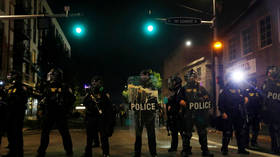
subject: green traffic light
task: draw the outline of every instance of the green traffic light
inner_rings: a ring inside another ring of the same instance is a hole
[[[80,34],[82,31],[83,30],[79,27],[77,28],[76,29],[76,33]]]
[[[73,29],[73,34],[76,36],[83,36],[85,34],[85,30],[83,25],[77,24],[79,25],[75,25]]]
[[[152,32],[154,28],[153,27],[152,25],[149,25],[147,28],[149,32]]]
[[[156,24],[153,22],[146,22],[144,25],[144,30],[145,34],[150,35],[154,35],[155,34],[157,29],[156,28]]]

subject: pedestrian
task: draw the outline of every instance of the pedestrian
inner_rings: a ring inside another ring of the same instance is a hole
[[[115,120],[115,116],[113,106],[110,97],[109,93],[104,89],[103,80],[100,76],[94,76],[91,81],[91,87],[85,98],[83,103],[86,107],[86,124],[87,142],[84,157],[92,157],[92,144],[96,135],[98,139],[98,134],[100,134],[101,142],[102,146],[103,154],[104,157],[109,157],[110,153],[109,152],[109,137],[111,137],[113,133],[114,126]]]
[[[15,71],[11,71],[13,72],[9,73],[8,78],[7,78],[11,84],[12,85],[8,88],[7,97],[7,135],[9,144],[9,148],[10,150],[8,154],[3,156],[8,157],[22,157],[24,156],[23,147],[23,125],[26,107],[26,105],[28,97],[27,89],[21,82],[22,77],[21,74]]]
[[[192,154],[191,150],[190,141],[192,136],[193,128],[194,124],[196,126],[200,144],[202,152],[202,156],[211,157],[215,156],[213,154],[209,152],[208,148],[207,137],[207,129],[209,121],[209,109],[211,109],[211,102],[210,97],[208,93],[204,87],[200,86],[200,85],[197,80],[197,72],[192,69],[185,75],[186,86],[185,84],[184,89],[181,97],[180,104],[183,116],[183,120],[181,122],[183,125],[183,134],[182,132],[183,140],[183,148],[182,155],[183,157],[187,157]]]
[[[167,122],[167,127],[169,132],[170,129],[171,133],[171,146],[168,150],[168,152],[175,152],[177,151],[178,143],[178,133],[181,132],[180,122],[182,121],[182,117],[180,112],[180,106],[179,102],[181,94],[183,91],[182,84],[181,86],[182,81],[180,77],[176,76],[173,76],[168,79],[168,84],[170,92],[172,92],[172,94],[173,95],[169,96],[168,101],[166,104]]]
[[[64,148],[67,156],[73,156],[73,149],[72,142],[68,126],[68,118],[72,112],[73,106],[75,99],[75,97],[72,90],[67,84],[63,83],[63,71],[58,68],[54,68],[49,71],[46,87],[43,96],[42,102],[39,111],[42,118],[42,128],[40,145],[37,151],[38,152],[37,157],[44,157],[49,143],[49,136],[51,131],[55,125],[62,137],[63,143]]]
[[[280,121],[279,117],[280,109],[280,71],[279,67],[273,66],[269,67],[268,66],[267,74],[267,78],[264,83],[262,89],[263,89],[264,99],[264,112],[266,113],[264,116],[266,122],[268,123],[270,136],[271,138],[271,149],[273,153],[280,155]]]
[[[249,152],[245,150],[246,144],[246,112],[246,108],[244,105],[248,102],[248,98],[243,96],[237,81],[236,83],[233,79],[229,78],[228,82],[222,92],[220,93],[219,98],[218,106],[222,116],[223,121],[223,125],[222,129],[223,131],[222,146],[221,151],[223,155],[227,155],[228,153],[228,146],[234,130],[235,132],[239,154],[249,154]]]
[[[135,123],[136,139],[134,147],[134,157],[140,157],[141,155],[142,141],[142,134],[144,126],[146,127],[148,138],[148,144],[150,153],[152,157],[156,157],[157,156],[156,145],[155,124],[155,117],[157,102],[156,98],[148,95],[150,95],[147,91],[154,89],[154,88],[151,81],[151,74],[149,70],[142,70],[140,73],[140,88],[138,92],[137,93],[137,97],[136,102],[132,102],[132,105],[141,105],[141,107],[134,107],[136,108],[131,107],[132,110],[135,110],[134,114],[135,118]]]
[[[247,112],[248,116],[248,120],[246,130],[246,135],[247,137],[246,146],[250,147],[249,146],[250,141],[253,148],[257,148],[258,146],[257,140],[260,128],[261,115],[262,105],[263,101],[261,96],[260,91],[257,87],[257,83],[256,79],[251,79],[247,82],[249,83],[249,88],[245,89],[244,96],[248,97],[248,102],[246,105]],[[252,137],[250,140],[250,129],[252,129]]]

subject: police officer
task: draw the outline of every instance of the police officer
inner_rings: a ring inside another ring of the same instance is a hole
[[[257,83],[256,79],[250,79],[248,83],[249,83],[249,88],[245,89],[245,91],[244,96],[248,97],[248,102],[246,105],[247,112],[248,116],[248,121],[246,129],[247,131],[247,136],[246,134],[248,141],[247,139],[246,145],[249,146],[249,142],[251,141],[251,146],[254,147],[258,147],[257,140],[260,128],[261,113],[262,105],[262,100],[261,95],[258,89],[257,88],[256,83]],[[250,128],[252,128],[252,137],[250,141],[250,139],[249,132],[250,134]]]
[[[187,84],[184,87],[184,92],[181,99],[180,104],[182,108],[183,116],[183,122],[182,120],[183,126],[183,147],[182,156],[185,157],[192,154],[191,149],[190,142],[192,135],[193,127],[195,124],[199,136],[199,140],[201,147],[202,152],[202,156],[213,157],[213,154],[210,153],[208,149],[207,136],[207,130],[209,115],[208,111],[211,107],[211,103],[210,100],[209,95],[204,87],[200,86],[200,85],[197,81],[197,74],[192,68],[185,76],[185,80]]]
[[[6,130],[6,115],[7,102],[6,104],[7,95],[5,90],[4,83],[3,81],[0,81],[0,127],[1,125],[0,130],[0,147],[2,142],[2,137],[4,134]]]
[[[67,156],[72,156],[73,154],[71,137],[69,132],[68,123],[68,118],[71,113],[74,101],[75,101],[75,97],[73,93],[72,89],[62,82],[63,80],[63,71],[57,68],[52,68],[48,74],[48,79],[47,77],[48,82],[46,86],[45,90],[43,94],[43,98],[40,104],[39,115],[43,116],[42,117],[42,123],[41,142],[39,147],[37,151],[38,152],[37,157],[44,157],[49,143],[49,135],[55,123],[62,137],[64,147]]]
[[[87,138],[87,142],[84,156],[87,157],[92,157],[92,144],[94,139],[94,135],[96,136],[97,133],[100,133],[102,148],[104,157],[108,157],[109,155],[109,137],[111,137],[113,133],[114,121],[114,114],[113,107],[111,102],[109,93],[104,90],[102,77],[98,76],[94,76],[91,81],[91,88],[87,94],[84,100],[84,104],[86,107],[86,124]]]
[[[171,143],[171,148],[167,150],[169,151],[167,152],[172,152],[177,151],[178,143],[178,134],[180,131],[180,125],[181,117],[179,113],[180,108],[179,101],[179,97],[183,91],[182,85],[182,81],[180,77],[176,76],[172,76],[172,77],[168,79],[168,83],[169,89],[172,93],[172,95],[168,98],[168,102],[166,103],[167,115],[167,124],[168,132],[170,129],[172,138]]]
[[[142,138],[143,127],[145,126],[147,131],[148,137],[148,144],[150,153],[152,157],[156,157],[157,156],[156,145],[155,126],[155,111],[153,110],[136,110],[135,113],[135,122],[136,138],[134,150],[135,152],[134,156],[136,157],[140,157],[141,156]],[[151,80],[151,75],[149,71],[150,70],[142,70],[140,73],[140,85],[145,89],[153,89],[153,86]],[[157,103],[155,99],[148,99],[148,102],[138,102],[142,104],[153,103]]]
[[[234,128],[236,137],[238,149],[238,153],[241,154],[249,154],[249,152],[245,150],[246,144],[246,129],[245,131],[246,123],[246,115],[245,111],[246,111],[244,104],[246,104],[248,100],[248,98],[243,96],[238,86],[237,82],[236,82],[230,78],[224,89],[221,93],[220,92],[218,106],[222,116],[223,122],[223,131],[222,146],[221,151],[223,155],[227,155],[228,153],[228,145],[232,136],[233,130]]]
[[[280,154],[280,121],[279,117],[280,109],[280,74],[279,67],[273,66],[272,66],[268,68],[267,73],[267,77],[268,77],[264,83],[263,87],[264,101],[264,107],[266,115],[264,115],[265,118],[268,123],[270,135],[271,137],[271,146],[272,152],[276,154]]]
[[[11,86],[8,88],[7,99],[7,133],[10,151],[9,152],[6,156],[9,157],[23,157],[23,132],[22,132],[25,113],[27,100],[28,98],[27,90],[21,82],[22,77],[21,76],[18,72],[14,71],[13,71],[9,74],[7,79],[11,82]]]

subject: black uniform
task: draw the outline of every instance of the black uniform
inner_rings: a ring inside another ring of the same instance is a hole
[[[23,157],[23,132],[22,132],[25,113],[27,100],[28,98],[27,90],[20,81],[16,80],[8,90],[7,97],[7,121],[8,119],[7,126],[7,132],[9,144],[10,151],[8,155],[6,156],[19,157]]]
[[[87,144],[85,150],[85,156],[87,157],[91,157],[92,155],[92,144],[94,140],[94,138],[98,138],[98,133],[100,133],[103,153],[104,157],[109,155],[109,140],[108,138],[112,136],[113,132],[114,122],[114,116],[112,103],[111,103],[109,94],[103,90],[98,89],[96,90],[92,89],[91,92],[87,93],[83,103],[86,107],[86,120],[87,140]]]
[[[208,149],[207,136],[207,130],[209,119],[209,115],[208,111],[211,107],[211,104],[210,100],[209,95],[206,90],[206,89],[201,86],[196,82],[192,82],[194,83],[187,83],[187,84],[184,88],[184,98],[183,100],[187,103],[187,107],[183,107],[183,122],[182,120],[183,126],[183,156],[187,156],[191,154],[191,149],[190,142],[192,135],[193,127],[195,124],[199,136],[199,140],[203,154],[203,156],[213,156],[213,154],[210,154]]]
[[[7,122],[6,124],[7,116],[6,118],[7,108],[7,102],[6,104],[7,95],[4,89],[4,86],[1,86],[0,89],[0,127],[1,125],[0,130],[0,146],[2,142],[2,137],[4,134],[6,130],[6,126]]]
[[[250,142],[251,140],[251,145],[253,146],[257,146],[257,138],[259,133],[260,127],[261,114],[262,104],[262,99],[260,94],[257,88],[251,87],[253,88],[246,89],[244,95],[245,96],[247,96],[249,101],[248,102],[246,105],[248,119],[247,120],[247,124],[246,131],[247,129],[246,135],[248,140],[246,142],[246,146],[249,146],[249,140]],[[250,129],[251,127],[252,129],[252,139],[250,140],[250,136],[249,137]]]
[[[228,118],[223,120],[223,128],[222,151],[224,155],[226,155],[228,151],[228,145],[232,136],[233,130],[234,128],[236,137],[238,148],[238,152],[243,154],[247,154],[249,153],[245,150],[246,142],[246,129],[245,131],[246,123],[246,112],[244,104],[245,100],[243,96],[241,94],[240,90],[233,85],[232,84],[228,84],[219,96],[219,101],[218,103],[221,114],[225,113],[228,117],[226,117]]]
[[[139,157],[141,156],[142,138],[143,127],[145,126],[147,131],[148,138],[148,142],[149,150],[152,157],[157,156],[156,145],[155,126],[155,110],[141,110],[141,109],[135,111],[135,123],[136,139],[134,149],[135,153],[135,157]],[[141,72],[141,75],[143,75],[148,78],[144,79],[141,79],[140,84],[144,89],[153,89],[153,85],[150,81],[150,74],[145,72]],[[142,101],[140,97],[146,97],[146,95],[144,91],[141,96],[141,93],[138,98],[139,98],[137,103],[145,105],[146,104],[151,104],[158,105],[157,100],[149,98],[147,100],[149,101],[145,102],[140,102]]]
[[[166,105],[167,112],[166,110],[167,116],[167,127],[171,132],[171,136],[172,138],[171,143],[171,147],[168,151],[170,152],[177,151],[178,143],[178,134],[181,130],[180,124],[182,116],[181,118],[181,115],[179,113],[180,108],[179,103],[180,102],[176,101],[177,94],[175,92],[174,95],[170,96]],[[181,88],[177,90],[182,90],[182,88]],[[170,110],[167,109],[170,108]]]
[[[178,135],[179,131],[181,134],[181,129],[180,124],[182,120],[182,116],[180,112],[180,106],[179,102],[182,95],[183,89],[181,85],[182,81],[178,76],[172,76],[168,81],[169,85],[169,89],[172,93],[171,97],[170,95],[166,104],[167,121],[167,125],[168,131],[171,131],[171,136],[172,138],[171,143],[171,147],[168,151],[170,152],[177,151],[178,143]]]
[[[264,101],[266,116],[265,114],[266,122],[268,122],[270,135],[271,137],[271,148],[274,153],[280,154],[280,121],[279,117],[280,109],[280,79],[274,80],[269,79],[263,84]]]
[[[73,93],[71,88],[61,82],[62,77],[57,80],[55,79],[50,81],[46,86],[43,96],[44,97],[40,106],[40,112],[42,112],[42,123],[41,142],[39,147],[37,151],[38,153],[37,157],[44,157],[49,143],[49,136],[53,126],[55,125],[59,131],[62,137],[63,143],[64,148],[68,156],[72,156],[73,152],[72,146],[72,142],[68,126],[68,117],[71,113],[73,108],[73,104],[75,100],[75,97]],[[50,73],[56,73],[56,70],[51,71]],[[50,74],[53,75],[59,75],[57,74]],[[53,76],[56,77],[58,76]]]

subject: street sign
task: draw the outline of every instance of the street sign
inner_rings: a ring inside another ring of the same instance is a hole
[[[199,25],[201,24],[201,20],[200,18],[188,17],[170,17],[166,19],[166,23],[172,25],[188,26],[193,25]]]

